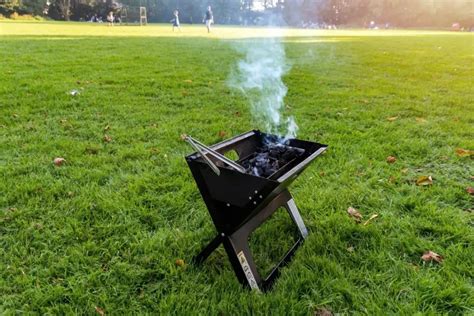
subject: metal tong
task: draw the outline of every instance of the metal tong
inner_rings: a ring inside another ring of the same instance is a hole
[[[219,176],[220,172],[219,168],[205,155],[210,154],[215,158],[226,164],[232,168],[242,173],[246,172],[245,168],[236,163],[223,155],[205,145],[204,144],[188,135],[182,135],[182,139],[186,141],[202,156],[205,161],[214,172]]]

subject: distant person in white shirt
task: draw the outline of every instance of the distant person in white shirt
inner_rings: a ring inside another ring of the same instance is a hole
[[[109,26],[113,26],[114,24],[114,15],[112,11],[110,11],[106,18]]]
[[[211,7],[212,6],[208,6],[205,14],[204,21],[206,25],[208,33],[212,32],[211,31],[211,24],[215,23],[214,22],[213,17],[213,13]]]
[[[179,31],[181,31],[180,26],[179,16],[179,12],[178,10],[174,10],[173,14],[174,18],[171,20],[173,28],[173,33],[175,30],[175,28],[178,28]]]

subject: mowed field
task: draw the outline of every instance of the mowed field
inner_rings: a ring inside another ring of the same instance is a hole
[[[473,197],[466,189],[474,186],[474,157],[455,149],[474,150],[474,36],[470,34],[408,31],[329,31],[285,30],[283,40],[291,69],[283,79],[288,87],[285,115],[294,115],[300,128],[298,137],[330,145],[326,154],[319,158],[294,182],[291,189],[310,234],[269,293],[258,293],[240,287],[222,247],[201,266],[193,266],[189,261],[216,232],[184,158],[192,149],[179,138],[185,132],[209,144],[256,128],[246,96],[228,87],[227,81],[242,53],[235,49],[235,43],[266,36],[264,29],[218,27],[209,36],[203,26],[183,26],[181,33],[172,33],[169,25],[108,27],[104,25],[71,23],[0,23],[0,314],[77,314],[274,315],[312,315],[324,309],[343,314],[474,314],[473,273],[474,260]],[[265,251],[276,253],[287,250],[286,238],[278,224],[268,226],[256,245],[267,262]],[[443,256],[442,263],[424,262],[420,257],[429,249]],[[364,220],[359,224],[346,213],[351,206],[359,210]],[[432,185],[416,186],[419,176],[432,176]],[[67,159],[60,168],[53,164],[55,156]],[[386,163],[388,155],[396,157],[395,163]],[[363,225],[375,213],[378,217]]]

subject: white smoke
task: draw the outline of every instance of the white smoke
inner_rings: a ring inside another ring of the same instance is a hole
[[[292,116],[286,117],[281,113],[284,108],[284,99],[287,93],[287,88],[282,79],[285,74],[290,70],[291,66],[287,61],[284,47],[281,38],[280,30],[276,29],[268,29],[268,32],[272,32],[269,37],[260,38],[243,42],[238,46],[238,50],[245,55],[238,63],[235,71],[232,72],[229,81],[229,85],[243,92],[249,100],[251,104],[252,115],[257,124],[264,127],[266,132],[279,135],[286,139],[296,137],[298,126]]]

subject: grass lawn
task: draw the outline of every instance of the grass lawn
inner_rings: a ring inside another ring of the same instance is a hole
[[[295,116],[300,128],[298,137],[327,144],[331,147],[290,187],[310,234],[272,290],[264,295],[240,287],[222,248],[198,268],[188,262],[216,232],[183,157],[193,150],[178,137],[186,132],[209,144],[260,126],[253,125],[248,102],[243,95],[229,88],[226,81],[241,54],[232,47],[234,42],[265,35],[263,29],[221,27],[208,37],[203,26],[183,26],[182,32],[173,34],[170,26],[124,27],[71,23],[0,23],[0,313],[94,314],[101,309],[107,314],[235,315],[240,314],[311,315],[323,307],[336,313],[387,314],[474,314],[473,269],[474,263],[473,198],[465,189],[473,186],[474,159],[456,155],[456,147],[474,151],[474,36],[470,34],[406,31],[327,31],[285,30],[285,48],[293,69],[283,78],[288,88],[285,113]],[[269,226],[256,248],[285,246],[280,225]],[[368,225],[357,224],[346,212],[349,206],[357,208],[366,218],[378,214]],[[444,256],[443,263],[426,263],[419,258],[428,249]],[[432,186],[416,186],[418,176],[432,176]],[[53,166],[54,157],[65,157],[66,163],[60,167]],[[386,163],[387,156],[396,156],[396,163]],[[177,258],[186,261],[184,266],[175,265]],[[69,94],[74,88],[80,92],[75,97]]]

